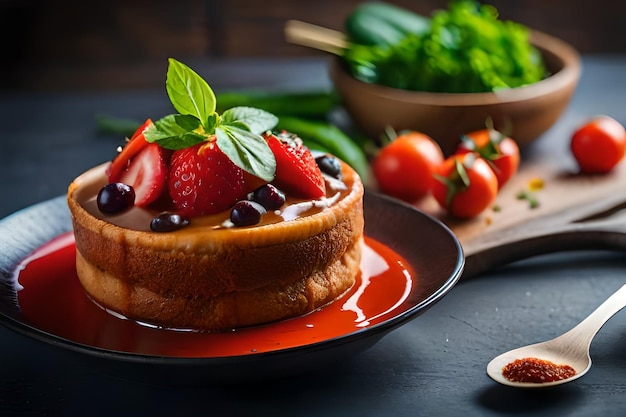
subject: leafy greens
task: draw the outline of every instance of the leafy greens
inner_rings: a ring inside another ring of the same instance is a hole
[[[434,92],[462,93],[489,92],[532,84],[546,77],[547,73],[540,54],[529,42],[529,33],[526,27],[515,22],[498,20],[498,11],[491,5],[480,5],[476,0],[452,0],[448,9],[435,12],[432,17],[430,29],[422,34],[409,34],[398,43],[390,46],[380,45],[371,46],[352,45],[345,51],[343,58],[354,76],[362,81],[401,89]]]

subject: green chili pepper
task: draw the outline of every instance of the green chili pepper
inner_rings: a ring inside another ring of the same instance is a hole
[[[227,92],[217,93],[217,111],[220,113],[227,109],[239,106],[244,106],[258,108],[273,114],[312,118],[325,118],[329,111],[339,104],[340,100],[338,95],[335,91],[285,92],[274,93],[254,90],[256,91]]]

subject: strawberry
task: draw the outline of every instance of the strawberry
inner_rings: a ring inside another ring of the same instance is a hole
[[[133,187],[135,194],[135,206],[146,207],[155,202],[162,194],[165,189],[165,182],[167,171],[167,161],[170,153],[156,144],[147,142],[144,136],[145,130],[152,126],[152,121],[148,118],[136,131],[122,150],[108,167],[106,173],[110,183],[119,182]]]
[[[144,148],[148,145],[143,133],[147,129],[153,125],[151,119],[147,119],[135,132],[121,151],[108,167],[106,172],[108,176],[109,182],[118,182],[119,178],[123,171],[129,167],[131,159],[136,155]]]
[[[169,192],[177,212],[187,216],[194,216],[217,213],[228,209],[234,205],[238,200],[243,199],[250,190],[243,170],[235,165],[218,147],[216,143],[212,142],[203,142],[194,146],[178,150],[173,153],[170,163],[170,169],[168,183]]]
[[[124,170],[120,172],[118,177],[110,178],[110,182],[120,182],[132,186],[135,192],[135,205],[141,207],[146,207],[155,202],[162,194],[165,189],[167,170],[168,151],[162,148],[158,144],[152,143],[146,143],[133,158],[128,161],[128,167]]]
[[[285,133],[278,136],[274,135],[267,135],[266,140],[276,159],[276,172],[273,184],[280,189],[289,194],[303,198],[312,199],[322,198],[326,194],[324,178],[313,156],[310,151],[302,142],[299,138]]]

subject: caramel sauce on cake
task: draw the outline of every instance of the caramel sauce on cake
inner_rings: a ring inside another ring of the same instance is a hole
[[[75,179],[68,189],[68,202],[73,222],[77,253],[76,266],[80,281],[88,295],[101,306],[127,318],[162,327],[207,330],[216,330],[261,324],[306,314],[335,300],[353,286],[359,270],[363,232],[363,186],[357,173],[342,162],[342,180],[328,180],[326,197],[312,201],[288,198],[285,205],[277,210],[266,213],[258,225],[232,228],[228,211],[192,218],[186,227],[167,233],[157,233],[150,230],[150,221],[158,212],[135,207],[121,214],[105,215],[98,210],[94,198],[107,181],[105,164],[94,168]]]

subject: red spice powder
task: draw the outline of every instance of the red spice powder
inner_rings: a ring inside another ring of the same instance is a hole
[[[513,382],[521,382],[540,383],[551,382],[566,379],[575,375],[576,371],[569,365],[558,365],[549,361],[536,358],[524,358],[517,359],[503,367],[502,372],[505,378]]]

